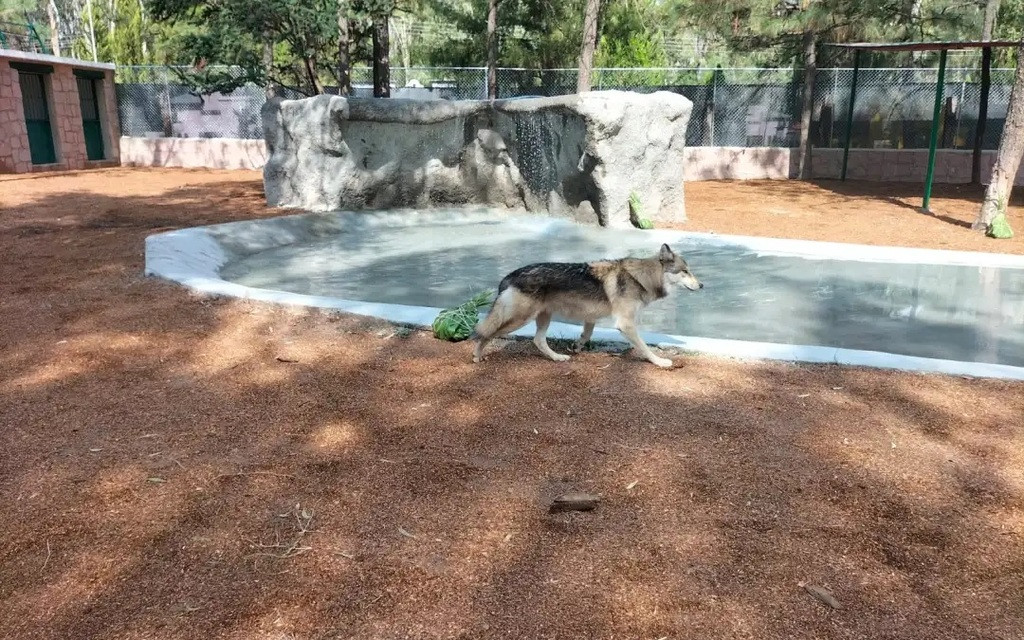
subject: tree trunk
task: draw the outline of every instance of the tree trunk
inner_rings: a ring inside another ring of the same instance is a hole
[[[94,61],[98,61],[98,53],[95,35],[94,14],[92,4],[92,0],[86,0],[86,8],[88,15],[89,38],[91,47],[92,56]]]
[[[992,40],[993,35],[999,11],[1001,0],[986,0],[984,12],[981,40],[988,41]]]
[[[1014,84],[1011,93],[1005,122],[995,163],[993,167],[992,174],[979,215],[973,226],[976,229],[987,229],[992,222],[1000,213],[1004,213],[1011,194],[1014,180],[1024,154],[1024,38],[1017,49],[1017,62]]]
[[[141,53],[143,62],[147,62],[149,61],[147,33],[147,19],[144,0],[138,0],[140,15],[140,36]]]
[[[339,86],[339,95],[348,97],[351,93],[351,62],[349,28],[349,0],[338,0],[337,16],[339,37],[338,44],[338,52],[337,71]]]
[[[56,6],[55,0],[49,0],[47,4],[47,12],[51,34],[51,48],[53,55],[61,57],[60,38],[59,17]]]
[[[498,95],[497,84],[498,35],[497,34],[497,13],[500,0],[489,0],[488,16],[487,23],[487,97],[491,100],[497,99]]]
[[[378,16],[373,19],[372,41],[373,47],[373,73],[374,97],[381,98],[390,97],[389,37],[388,16]]]
[[[274,47],[273,43],[268,36],[264,36],[265,38],[263,45],[263,53],[262,60],[265,71],[265,95],[268,100],[276,96],[276,89],[271,79],[273,72],[273,59]]]
[[[304,67],[309,83],[309,87],[312,95],[319,95],[324,93],[324,88],[318,76],[316,61],[314,57],[304,57],[303,62]]]
[[[803,35],[805,69],[803,83],[800,137],[799,174],[800,180],[807,180],[811,178],[811,161],[812,147],[811,128],[813,116],[813,107],[814,85],[816,74],[816,51],[817,43],[816,34],[809,28]]]
[[[583,37],[579,65],[577,93],[583,93],[591,90],[591,77],[594,55],[597,43],[598,19],[600,8],[600,0],[587,0],[586,4],[583,27]]]
[[[972,170],[971,183],[981,185],[981,163],[983,142],[987,125],[989,96],[991,83],[991,69],[992,51],[991,47],[984,47],[982,55],[982,70],[979,109],[972,155]]]

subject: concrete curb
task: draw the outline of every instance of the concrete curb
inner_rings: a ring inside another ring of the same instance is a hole
[[[342,228],[408,224],[410,216],[421,222],[454,224],[495,219],[494,210],[466,209],[462,210],[315,213],[192,228],[156,234],[146,239],[145,274],[176,282],[198,293],[305,307],[323,308],[379,318],[402,324],[429,328],[441,308],[358,301],[256,288],[225,281],[220,276],[220,268],[236,257],[312,237],[335,233]],[[978,377],[1024,380],[1024,367],[911,356],[882,352],[831,347],[733,340],[644,332],[643,337],[650,345],[741,359],[827,363]],[[811,241],[720,235],[656,229],[650,232],[653,242],[674,242],[683,239],[698,239],[709,244],[739,245],[761,255],[790,256],[811,259],[838,259],[871,262],[943,264],[1024,269],[1024,256],[815,242]],[[502,218],[527,224],[542,232],[573,223],[552,218],[523,215]],[[576,339],[580,330],[578,326],[556,322],[551,325],[548,335],[555,338]],[[626,344],[624,337],[614,329],[596,328],[593,340]],[[533,336],[532,324],[512,334],[524,337]]]

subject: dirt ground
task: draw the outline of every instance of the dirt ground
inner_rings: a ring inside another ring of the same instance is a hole
[[[801,366],[684,356],[667,372],[625,355],[588,352],[562,365],[538,359],[530,345],[512,344],[478,367],[470,364],[470,347],[356,318],[192,297],[176,286],[142,278],[144,237],[160,230],[268,215],[254,173],[116,170],[60,176],[0,178],[0,618],[0,637],[21,639],[592,638],[810,638],[1017,639],[1024,628],[1024,384],[825,366]],[[826,237],[845,228],[853,240],[882,242],[929,238],[963,249],[990,246],[959,227],[915,213],[901,205],[799,184],[693,184],[687,191],[695,228]],[[565,491],[595,492],[604,499],[594,512],[549,515],[547,501]],[[959,195],[943,191],[935,208],[959,220],[970,208]],[[800,584],[829,589],[842,608],[831,609]],[[998,247],[1020,253],[1016,239]]]
[[[936,185],[928,214],[921,212],[923,185],[825,181],[812,185],[796,181],[713,181],[686,184],[688,223],[678,228],[730,234],[779,237],[876,245],[889,245],[951,250],[1024,254],[1024,188],[1015,189],[1007,215],[1017,234],[1010,240],[994,240],[968,229],[978,214],[984,188],[965,185]]]

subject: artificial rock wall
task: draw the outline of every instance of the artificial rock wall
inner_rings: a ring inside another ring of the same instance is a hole
[[[263,120],[268,156],[264,169],[265,194],[270,205],[321,211],[443,206],[473,204],[526,209],[593,224],[616,227],[630,226],[630,193],[638,195],[645,217],[657,222],[685,221],[683,174],[686,129],[691,110],[690,100],[667,91],[647,95],[613,90],[558,97],[489,101],[432,101],[385,99],[355,99],[324,95],[301,100],[271,100],[264,106]]]

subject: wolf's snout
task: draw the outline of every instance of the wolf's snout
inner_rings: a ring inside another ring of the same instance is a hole
[[[699,282],[699,289],[703,289],[705,285],[704,284],[702,281],[700,284]]]

